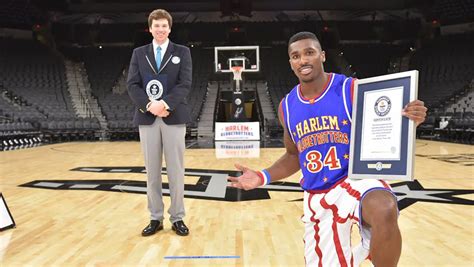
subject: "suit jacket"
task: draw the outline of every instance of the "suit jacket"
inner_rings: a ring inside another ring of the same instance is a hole
[[[146,106],[149,101],[144,82],[148,80],[150,76],[156,74],[148,62],[147,57],[155,70],[160,74],[167,74],[167,90],[165,94],[162,98],[168,105],[170,114],[168,117],[164,117],[163,120],[166,124],[185,124],[191,120],[190,113],[187,104],[187,97],[191,89],[192,77],[192,62],[189,48],[181,45],[176,44],[170,41],[159,68],[156,65],[155,57],[152,43],[134,49],[130,64],[127,81],[127,86],[129,95],[137,108],[134,117],[133,122],[135,126],[152,124],[156,118],[152,113],[146,111]]]

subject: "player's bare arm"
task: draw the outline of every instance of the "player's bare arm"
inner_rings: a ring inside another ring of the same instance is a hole
[[[292,175],[300,169],[298,157],[298,151],[296,146],[291,139],[286,128],[286,124],[285,123],[279,112],[279,119],[281,124],[284,129],[284,135],[283,139],[286,150],[284,154],[270,167],[267,170],[269,173],[272,181],[280,180]],[[231,183],[231,186],[234,187],[246,190],[250,190],[262,185],[262,180],[256,171],[250,169],[245,166],[239,164],[235,164],[236,169],[237,169],[243,173],[239,177],[235,177],[229,176],[228,179]],[[280,110],[282,104],[280,102]]]
[[[298,155],[298,150],[296,144],[294,143],[289,135],[289,131],[286,129],[286,125],[280,116],[280,122],[284,129],[284,143],[286,151],[272,166],[267,169],[267,170],[272,178],[272,181],[280,180],[290,176],[300,170]]]
[[[427,109],[424,105],[424,102],[419,100],[414,100],[406,105],[402,111],[402,115],[403,115],[414,121],[415,121],[416,125],[417,126],[423,122],[425,121]]]

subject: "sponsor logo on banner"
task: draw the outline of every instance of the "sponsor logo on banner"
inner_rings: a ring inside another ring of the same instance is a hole
[[[260,141],[219,141],[215,143],[216,158],[256,158],[260,157]]]
[[[229,140],[260,140],[260,126],[259,122],[241,122],[243,123],[235,122],[236,123],[230,122],[217,122],[215,126],[215,140],[220,140],[224,141]]]

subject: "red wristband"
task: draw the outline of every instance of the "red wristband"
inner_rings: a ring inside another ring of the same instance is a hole
[[[265,180],[263,175],[262,172],[258,171],[257,172],[257,173],[260,178],[260,183],[261,185],[265,185]]]

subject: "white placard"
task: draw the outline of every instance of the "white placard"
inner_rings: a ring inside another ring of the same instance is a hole
[[[218,141],[241,140],[260,140],[260,126],[259,122],[216,122],[215,127],[215,140]]]

